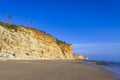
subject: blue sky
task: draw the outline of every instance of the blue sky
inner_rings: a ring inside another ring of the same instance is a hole
[[[104,59],[108,60],[112,59],[114,60],[118,60],[120,56],[120,29],[120,1],[118,0],[0,0],[0,20],[8,22],[6,17],[8,13],[11,13],[13,17],[11,21],[11,23],[19,24],[22,25],[26,25],[30,26],[29,21],[30,20],[34,21],[33,22],[32,26],[38,29],[43,30],[59,39],[73,44],[73,52],[77,52],[89,57],[91,59],[95,59],[100,60]],[[108,59],[105,58],[107,57]]]

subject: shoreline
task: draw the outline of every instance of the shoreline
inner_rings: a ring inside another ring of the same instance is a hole
[[[1,69],[0,75],[0,79],[12,80],[16,80],[16,76],[17,77],[20,77],[17,80],[116,80],[112,72],[109,71],[96,66],[92,66],[88,64],[84,64],[80,61],[72,60],[8,60],[6,61],[0,61],[0,66],[1,64],[0,71]]]
[[[102,69],[106,70],[110,72],[112,72],[116,79],[116,80],[120,80],[120,75],[119,77],[120,73],[120,69],[119,65],[120,61],[88,61],[83,63],[94,66],[99,67]],[[116,65],[116,63],[117,63],[117,64]]]
[[[115,77],[115,80],[118,80],[116,76],[116,73],[113,71],[109,69],[107,69],[107,66],[103,65],[98,65],[100,64],[93,63],[90,61],[83,61],[84,66],[85,65],[88,65],[94,67],[96,67],[104,71],[107,71],[109,75],[110,74],[114,79]]]

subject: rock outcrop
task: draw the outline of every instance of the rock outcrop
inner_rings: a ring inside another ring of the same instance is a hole
[[[88,60],[88,58],[79,54],[73,54],[73,58],[76,60]]]
[[[20,59],[45,59],[43,58],[50,59],[73,59],[72,49],[72,45],[64,43],[63,43],[59,41],[55,38],[50,35],[46,34],[42,31],[40,31],[35,29],[24,27],[18,26],[14,26],[10,24],[2,23],[1,21],[0,28],[0,57],[3,58]],[[7,29],[6,27],[7,25]]]

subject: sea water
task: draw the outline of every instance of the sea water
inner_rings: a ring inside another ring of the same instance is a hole
[[[99,66],[114,73],[116,77],[117,80],[120,80],[120,61],[96,61],[96,62],[100,62],[101,64],[100,65],[96,65]],[[102,63],[103,62],[103,65]]]
[[[114,72],[117,79],[118,80],[120,80],[120,61],[106,61],[104,62],[108,64],[106,65],[99,65],[102,67],[108,70],[113,72],[113,74]]]
[[[120,61],[90,61],[92,60],[88,61],[83,61],[83,64],[87,64],[95,66],[98,66],[112,72],[115,74],[116,80],[120,80]],[[100,62],[100,64],[99,65],[94,63],[98,62],[99,63]]]

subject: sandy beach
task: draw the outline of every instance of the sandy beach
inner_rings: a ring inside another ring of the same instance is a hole
[[[0,80],[115,80],[115,78],[114,78],[112,73],[108,71],[101,69],[98,67],[88,65],[84,64],[83,64],[79,61],[72,61],[68,60],[70,61],[60,60],[48,60],[32,61],[15,61],[11,60],[13,61],[0,61]]]

